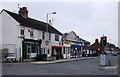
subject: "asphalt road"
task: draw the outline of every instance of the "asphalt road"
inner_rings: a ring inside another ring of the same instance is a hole
[[[118,56],[113,56],[107,55],[107,60],[110,59],[111,65],[109,66],[100,66],[100,59],[99,57],[94,59],[81,60],[69,62],[58,63],[52,64],[39,64],[23,63],[7,64],[3,64],[2,73],[4,75],[118,75],[118,69],[117,71],[118,63]]]

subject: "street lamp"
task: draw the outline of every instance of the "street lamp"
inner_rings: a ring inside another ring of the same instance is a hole
[[[48,13],[47,15],[47,19],[46,17],[47,21],[46,27],[47,37],[47,42],[48,40],[48,15],[52,14],[56,14],[56,12],[51,12],[53,13]]]
[[[48,50],[48,43],[50,42],[48,41],[48,15],[50,15],[50,14],[56,14],[56,12],[52,12],[52,13],[47,13],[47,17],[46,17],[47,24],[46,24],[47,40],[46,40],[46,48]],[[48,58],[48,57],[47,58]],[[47,59],[48,60],[48,59]]]

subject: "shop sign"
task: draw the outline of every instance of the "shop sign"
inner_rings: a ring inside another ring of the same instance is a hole
[[[64,44],[70,44],[72,43],[68,41],[64,41]]]
[[[79,43],[71,42],[72,45],[76,45],[81,46],[81,44]]]
[[[59,46],[59,43],[52,43],[53,46]]]
[[[70,44],[65,44],[62,46],[69,47],[70,47]]]

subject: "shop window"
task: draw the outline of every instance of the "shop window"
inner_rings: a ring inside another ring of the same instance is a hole
[[[55,35],[55,41],[59,41],[59,35]]]
[[[23,37],[24,35],[24,28],[21,28],[21,31],[20,33]]]
[[[45,32],[43,30],[42,35],[42,39],[45,40]]]
[[[30,32],[30,37],[33,37],[33,29],[31,29]]]
[[[48,50],[48,54],[50,54],[49,49]]]
[[[35,46],[32,46],[32,53],[35,53]]]
[[[63,52],[65,55],[65,46],[64,48],[64,52]]]
[[[70,54],[70,48],[68,46],[68,54]]]

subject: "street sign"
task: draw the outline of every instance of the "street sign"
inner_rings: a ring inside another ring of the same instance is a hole
[[[100,57],[100,65],[101,65],[105,66],[106,64],[106,55],[105,54],[101,54]]]
[[[72,43],[68,41],[64,41],[64,44],[69,44]]]
[[[46,48],[48,48],[49,41],[47,41],[49,40],[45,41],[46,45]]]

